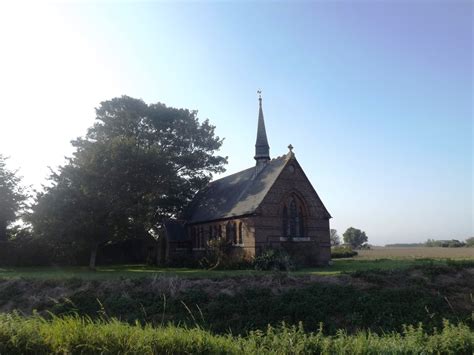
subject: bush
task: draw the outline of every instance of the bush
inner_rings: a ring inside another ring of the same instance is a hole
[[[4,242],[0,242],[0,266],[37,266],[50,265],[52,261],[50,248],[40,241],[32,237],[28,236]]]
[[[273,249],[267,249],[260,255],[255,258],[254,263],[254,268],[257,270],[282,271],[290,271],[295,269],[295,266],[290,257],[288,253],[283,250]]]
[[[348,258],[359,255],[358,254],[358,253],[348,246],[339,246],[331,248],[331,258],[335,259],[340,258]]]
[[[240,248],[235,248],[230,241],[225,238],[217,238],[209,240],[208,247],[204,256],[197,261],[198,267],[209,270],[216,269],[247,269],[252,267],[253,265],[252,261],[247,258],[244,251]]]

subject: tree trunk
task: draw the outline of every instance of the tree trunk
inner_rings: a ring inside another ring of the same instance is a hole
[[[98,247],[98,244],[94,244],[91,249],[90,259],[89,264],[89,269],[93,271],[97,270],[96,269],[96,259]]]

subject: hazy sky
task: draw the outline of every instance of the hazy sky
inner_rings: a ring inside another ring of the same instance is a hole
[[[0,5],[0,152],[10,156],[10,167],[19,168],[25,183],[39,187],[48,175],[48,166],[57,167],[72,150],[70,140],[82,135],[94,120],[94,108],[102,101],[123,94],[175,107],[197,109],[201,118],[209,118],[225,141],[221,154],[230,156],[226,175],[253,165],[258,105],[256,89],[263,89],[265,119],[272,157],[284,154],[290,142],[295,148],[296,156],[333,217],[330,225],[341,233],[350,226],[364,229],[373,244],[423,241],[429,238],[464,238],[474,234],[473,221],[473,3],[469,1],[327,1],[308,2],[169,2],[29,3]]]

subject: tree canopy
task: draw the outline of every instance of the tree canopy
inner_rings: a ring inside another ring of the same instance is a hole
[[[336,229],[330,229],[330,240],[331,246],[336,246],[340,245],[340,237]]]
[[[346,230],[346,231],[343,235],[343,237],[344,243],[349,244],[354,248],[359,248],[365,243],[368,241],[368,236],[367,238],[366,233],[358,229],[351,227]]]
[[[224,171],[225,158],[214,154],[222,145],[223,140],[214,135],[214,128],[207,119],[200,124],[196,111],[168,107],[160,103],[149,105],[139,99],[124,96],[100,103],[96,111],[96,121],[85,136],[72,141],[75,151],[68,163],[51,176],[52,185],[39,195],[31,219],[35,231],[45,236],[53,235],[60,240],[69,240],[91,248],[91,268],[95,262],[95,254],[99,245],[114,240],[143,236],[160,221],[180,214],[198,190],[202,188],[210,181],[212,174]]]
[[[20,184],[21,180],[16,171],[9,170],[6,166],[6,162],[7,158],[0,154],[0,241],[5,241],[7,238],[7,228],[9,224],[15,221],[18,213],[23,206],[26,196],[25,192]]]

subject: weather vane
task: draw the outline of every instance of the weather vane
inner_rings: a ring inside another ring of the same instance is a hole
[[[258,90],[257,91],[258,96],[259,94],[259,99],[261,99],[262,98],[261,93],[262,95],[262,91],[260,89]]]

